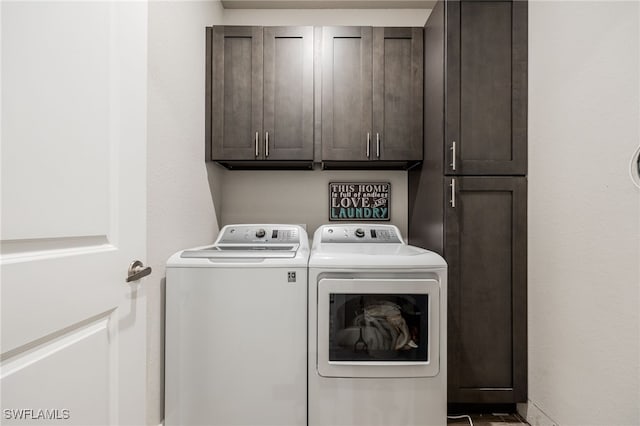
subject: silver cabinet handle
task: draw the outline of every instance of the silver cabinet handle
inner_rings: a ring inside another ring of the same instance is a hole
[[[371,157],[370,156],[370,133],[367,133],[367,137],[366,154],[367,158]]]
[[[376,157],[379,158],[380,158],[380,138],[379,133],[376,133]]]
[[[452,152],[452,161],[450,164],[451,167],[454,172],[456,169],[456,141],[453,141],[452,143],[452,147],[450,148]]]
[[[255,157],[258,157],[259,153],[259,132],[256,131],[255,136]]]
[[[455,179],[452,179],[450,185],[451,191],[451,195],[450,204],[452,208],[455,208],[456,206],[456,202],[455,195],[456,197],[455,188]]]
[[[265,157],[268,157],[269,155],[269,133],[267,132],[265,132]]]
[[[144,267],[143,263],[138,260],[134,260],[130,265],[128,269],[128,274],[125,282],[130,282],[137,281],[143,277],[149,275],[152,271],[152,267]]]

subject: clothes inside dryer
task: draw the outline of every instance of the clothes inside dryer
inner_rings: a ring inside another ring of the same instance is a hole
[[[331,293],[330,297],[329,334],[329,361],[428,361],[428,310],[429,302],[427,294],[349,294]]]

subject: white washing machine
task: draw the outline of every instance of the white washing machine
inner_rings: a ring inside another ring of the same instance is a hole
[[[309,246],[307,234],[299,225],[225,225],[213,245],[179,252],[170,257],[167,265],[166,301],[165,418],[166,426],[216,425],[275,426],[302,426],[307,424],[306,387],[307,361],[307,269]]]
[[[321,226],[315,233],[309,264],[309,330],[308,391],[309,426],[442,426],[446,424],[447,401],[446,362],[446,292],[447,263],[438,254],[405,244],[397,227],[390,225],[338,224]]]

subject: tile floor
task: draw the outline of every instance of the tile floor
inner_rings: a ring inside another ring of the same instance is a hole
[[[495,413],[493,414],[471,414],[471,418],[474,426],[505,426],[528,425],[518,414],[509,414]],[[448,419],[447,425],[452,425],[465,426],[470,425],[469,418],[464,418]]]

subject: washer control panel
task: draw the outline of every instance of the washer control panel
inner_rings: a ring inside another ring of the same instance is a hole
[[[300,236],[297,227],[260,225],[234,225],[223,228],[222,233],[215,244],[236,244],[255,243],[257,242],[265,244],[296,244],[300,242]]]
[[[321,243],[403,243],[400,237],[399,229],[393,225],[378,225],[356,224],[350,225],[326,225],[322,230]]]

